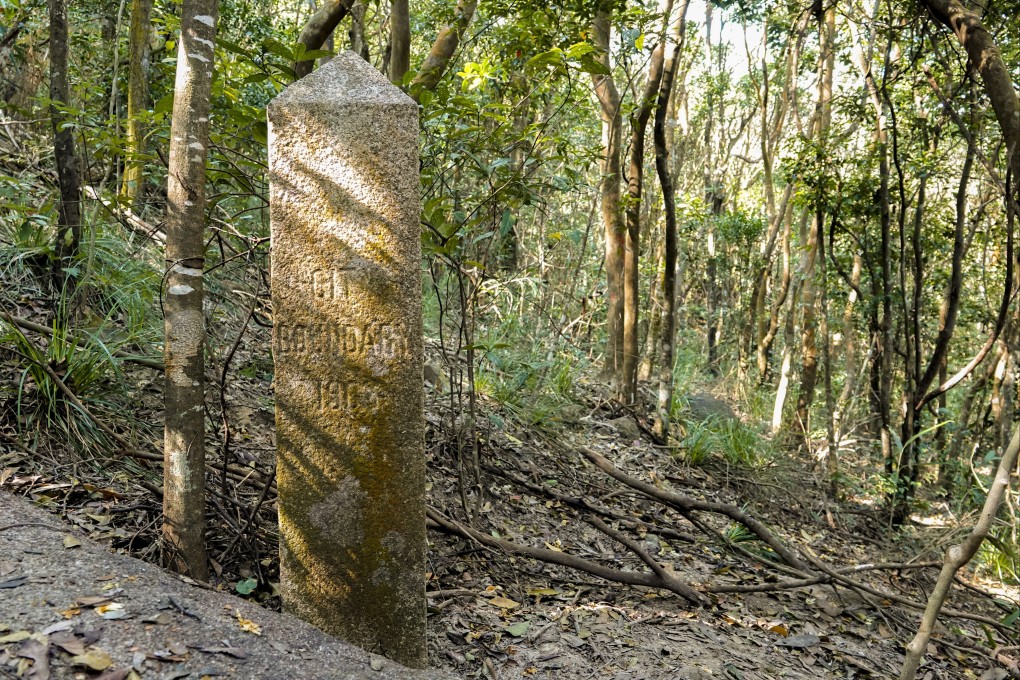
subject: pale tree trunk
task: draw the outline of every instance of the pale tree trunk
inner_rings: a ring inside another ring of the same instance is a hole
[[[50,28],[50,79],[49,96],[52,103],[50,107],[50,117],[54,134],[54,150],[60,196],[57,231],[55,241],[54,279],[58,292],[65,285],[65,268],[77,253],[81,237],[81,185],[78,159],[76,154],[73,127],[64,124],[70,122],[57,105],[69,105],[67,0],[49,0],[48,4]]]
[[[164,526],[164,562],[170,567],[204,581],[208,574],[204,533],[205,452],[204,447],[204,347],[203,280],[206,195],[205,184],[217,0],[184,0],[182,15],[170,141],[166,229],[165,356]]]
[[[662,274],[663,317],[661,322],[659,346],[661,355],[656,409],[653,428],[657,436],[664,442],[668,442],[673,394],[673,379],[674,347],[676,332],[677,244],[678,240],[674,184],[669,168],[669,149],[667,145],[666,120],[684,38],[689,0],[683,0],[678,12],[674,37],[668,54],[665,59],[654,118],[653,135],[656,170],[663,196],[665,231],[664,260]]]
[[[390,45],[389,80],[399,86],[410,67],[410,43],[411,39],[410,26],[409,4],[408,0],[392,0],[390,16]]]
[[[149,98],[148,80],[151,55],[150,37],[151,33],[150,23],[153,6],[152,0],[132,0],[129,34],[129,75],[127,105],[127,125],[125,147],[126,166],[123,173],[120,194],[128,203],[131,208],[137,210],[144,182],[144,141],[145,129],[139,114],[148,108]]]
[[[665,238],[657,238],[653,251],[653,260],[656,264],[656,270],[650,283],[648,313],[648,327],[643,351],[638,368],[638,381],[647,381],[651,379],[653,368],[656,364],[658,358],[661,323],[664,310],[663,294],[661,286],[662,274],[662,264],[665,258]]]
[[[763,385],[771,380],[770,361],[773,344],[780,328],[780,319],[783,307],[789,295],[792,280],[791,255],[791,234],[793,218],[792,201],[790,200],[794,183],[790,182],[784,191],[783,210],[776,216],[783,221],[783,230],[781,241],[782,260],[781,265],[782,273],[779,287],[771,306],[768,320],[759,327],[756,345],[757,364],[759,373],[759,384]]]
[[[786,400],[788,396],[793,362],[794,346],[796,341],[795,324],[796,311],[799,294],[799,284],[793,283],[793,292],[786,317],[784,333],[784,341],[779,379],[774,404],[771,430],[773,434],[778,433],[782,428]]]
[[[622,398],[624,285],[626,238],[627,231],[621,211],[621,146],[622,128],[620,112],[621,98],[611,75],[592,74],[592,78],[599,105],[602,124],[602,157],[600,161],[600,210],[605,233],[605,247],[604,262],[607,280],[607,296],[606,348],[603,375],[611,381],[615,398]],[[599,51],[598,59],[611,70],[609,55],[611,41],[611,3],[606,3],[598,9],[593,22],[594,42]]]
[[[810,451],[810,409],[813,401],[818,371],[818,345],[817,338],[818,324],[816,304],[819,296],[816,279],[816,274],[823,230],[823,197],[819,195],[816,199],[813,220],[807,237],[802,272],[802,357],[801,380],[797,403],[795,421],[803,450]],[[829,6],[819,20],[819,44],[820,48],[816,108],[812,129],[812,139],[823,148],[831,120],[831,110],[834,61],[835,7]]]
[[[673,0],[661,0],[659,10],[662,16],[662,27],[658,41],[651,55],[646,86],[638,106],[631,116],[631,148],[627,191],[628,197],[625,213],[626,221],[626,235],[624,267],[623,358],[620,386],[622,401],[628,404],[636,403],[639,353],[639,277],[641,220],[645,142],[647,124],[659,92],[663,69],[666,36],[672,11]]]
[[[769,233],[762,252],[762,261],[755,283],[756,289],[751,301],[755,336],[754,342],[758,371],[758,383],[763,385],[770,381],[770,362],[771,346],[779,329],[779,313],[789,292],[791,277],[789,243],[792,201],[794,182],[788,180],[778,207],[775,200],[774,173],[775,150],[781,141],[790,104],[798,79],[790,74],[798,73],[801,53],[810,14],[804,13],[796,28],[788,38],[785,65],[786,82],[778,97],[769,123],[769,83],[766,59],[763,55],[763,81],[761,101],[761,148],[766,196],[766,212],[769,224]],[[782,243],[783,253],[782,278],[768,317],[765,316],[766,296],[772,269],[772,260],[781,226],[783,226]]]
[[[413,79],[409,87],[410,96],[418,102],[422,92],[432,90],[442,77],[450,63],[463,35],[471,23],[477,6],[477,0],[459,0],[452,23],[441,30],[431,48],[429,53]]]
[[[842,391],[838,400],[833,414],[834,438],[837,445],[841,442],[845,433],[845,424],[854,399],[856,395],[857,375],[858,368],[857,359],[857,333],[854,321],[854,308],[857,302],[863,265],[863,259],[858,251],[854,255],[853,265],[850,277],[850,290],[843,314],[843,348],[845,377]]]

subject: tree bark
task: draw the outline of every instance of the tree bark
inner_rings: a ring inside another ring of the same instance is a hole
[[[818,187],[816,191],[813,221],[807,236],[802,273],[802,306],[803,314],[802,337],[802,361],[801,380],[796,410],[796,423],[803,450],[810,451],[810,409],[813,401],[818,372],[817,313],[818,285],[825,286],[826,281],[817,282],[815,272],[821,252],[824,214],[824,198],[821,194],[822,188]],[[824,150],[831,121],[831,112],[834,63],[835,7],[830,5],[819,19],[819,43],[818,88],[815,113],[812,129],[812,137],[819,150],[819,162],[824,164]],[[822,314],[827,313],[823,307]]]
[[[622,402],[633,405],[637,399],[637,380],[639,356],[639,281],[641,218],[645,145],[647,125],[660,88],[663,70],[666,34],[670,23],[673,0],[661,0],[659,10],[662,15],[662,30],[651,55],[646,86],[638,106],[631,116],[631,148],[627,189],[628,199],[625,212],[626,231],[624,270],[623,357],[620,387]]]
[[[418,102],[422,92],[432,90],[442,77],[450,63],[463,35],[472,21],[477,5],[477,0],[459,0],[453,21],[440,31],[429,53],[413,79],[409,87],[409,95]]]
[[[410,45],[411,39],[409,5],[408,0],[392,0],[390,16],[390,45],[389,80],[399,86],[402,82],[405,75],[410,70]]]
[[[624,286],[626,238],[627,232],[621,210],[621,146],[622,128],[620,112],[621,99],[612,75],[593,74],[592,79],[599,105],[602,124],[602,157],[600,161],[600,211],[605,232],[604,264],[607,278],[607,309],[605,362],[602,375],[610,380],[615,398],[622,398]],[[594,43],[599,50],[598,58],[607,68],[611,68],[609,54],[611,43],[611,3],[604,3],[598,10],[593,22]]]
[[[665,227],[664,259],[661,285],[664,309],[660,330],[659,346],[661,355],[656,409],[653,428],[657,436],[664,442],[668,442],[673,396],[674,347],[676,332],[676,288],[678,227],[676,218],[675,189],[669,167],[669,152],[666,135],[666,120],[684,37],[689,0],[682,0],[671,50],[665,60],[657,100],[653,130],[653,139],[655,154],[655,165],[663,196]]]
[[[60,106],[69,106],[67,0],[49,0],[48,5],[50,28],[50,118],[54,135],[54,150],[60,196],[57,231],[55,241],[54,280],[58,292],[64,287],[66,275],[65,269],[77,254],[81,237],[81,184],[79,166],[74,139],[74,132],[67,115],[61,111]]]
[[[144,179],[144,140],[145,130],[140,114],[148,108],[149,102],[148,80],[151,54],[150,36],[151,32],[150,24],[153,5],[152,0],[132,0],[129,33],[129,75],[127,105],[127,122],[125,152],[126,165],[123,174],[120,194],[133,210],[137,210],[142,191]]]
[[[203,307],[204,244],[206,197],[205,186],[217,0],[183,0],[169,156],[165,292],[165,357],[164,526],[164,563],[199,580],[206,580],[208,574],[204,533],[204,416],[204,341],[205,329]]]
[[[350,13],[354,0],[325,0],[304,26],[298,40],[309,51],[320,49],[339,23]],[[311,73],[314,63],[314,58],[295,62],[293,66],[297,80]]]

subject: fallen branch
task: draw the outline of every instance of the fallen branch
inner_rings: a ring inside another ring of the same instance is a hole
[[[637,543],[621,533],[611,528],[595,515],[587,517],[586,521],[600,531],[623,545],[636,555],[665,583],[670,583],[669,590],[680,594],[690,601],[704,604],[706,600],[702,595],[689,586],[677,580],[675,576],[668,572]]]
[[[705,598],[689,587],[673,579],[665,580],[655,573],[646,573],[613,569],[567,553],[541,548],[536,548],[498,539],[453,521],[432,508],[427,508],[427,517],[439,528],[448,533],[463,536],[486,546],[580,571],[614,582],[663,590],[673,592],[694,604],[703,604]]]
[[[491,465],[483,465],[483,469],[491,474],[498,475],[528,490],[537,495],[541,495],[560,502],[567,506],[593,514],[614,519],[621,523],[625,528],[639,529],[670,539],[691,543],[695,541],[694,536],[666,527],[658,527],[652,524],[607,507],[595,504],[582,497],[570,496],[545,487],[516,476],[505,470]]]
[[[694,499],[674,492],[663,490],[634,478],[621,471],[605,458],[596,452],[585,447],[580,447],[581,453],[597,467],[619,481],[681,512],[701,511],[724,515],[743,525],[780,556],[787,565],[804,572],[811,572],[810,567],[791,550],[760,521],[748,515],[735,506],[728,504]]]
[[[907,598],[860,583],[833,569],[817,558],[808,556],[808,559],[815,568],[833,577],[833,580],[848,588],[872,595],[915,609],[924,610],[927,606],[923,603]],[[951,617],[975,621],[988,625],[1002,632],[1009,632],[1009,627],[1004,625],[999,621],[990,617],[951,609],[943,609],[943,613]]]

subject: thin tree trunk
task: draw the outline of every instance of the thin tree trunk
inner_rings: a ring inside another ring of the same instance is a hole
[[[621,134],[620,97],[612,75],[593,74],[592,78],[599,104],[602,124],[602,157],[600,161],[601,180],[600,189],[600,208],[605,234],[605,252],[604,263],[607,280],[607,296],[606,348],[603,375],[611,381],[613,394],[618,398],[622,398],[624,286],[626,239],[627,230],[621,212]],[[594,43],[600,51],[598,59],[610,69],[609,52],[611,45],[611,24],[610,3],[599,7],[593,22]]]
[[[54,135],[54,150],[60,196],[57,231],[55,242],[54,281],[59,292],[64,286],[66,274],[65,268],[70,265],[70,259],[77,255],[81,238],[82,221],[81,210],[81,183],[74,139],[74,129],[61,107],[70,105],[68,78],[68,41],[67,0],[49,0],[48,4],[50,28],[50,118]]]
[[[626,235],[624,265],[623,357],[620,390],[623,403],[631,404],[636,403],[639,354],[639,277],[641,220],[645,142],[647,125],[660,88],[664,64],[665,41],[671,17],[673,0],[661,0],[659,8],[663,20],[658,42],[654,48],[650,60],[646,86],[638,106],[631,116],[631,147],[625,216],[626,222]]]
[[[203,280],[205,257],[206,161],[209,138],[209,121],[217,0],[183,0],[169,156],[166,240],[165,349],[166,381],[165,385],[164,500],[164,563],[199,580],[208,579],[204,530],[205,453],[204,446],[204,345]]]
[[[650,284],[648,311],[648,328],[645,341],[645,347],[639,364],[638,381],[647,381],[651,379],[653,368],[657,363],[660,347],[662,319],[665,311],[665,305],[662,284],[663,264],[665,260],[665,238],[656,239],[653,260],[656,264],[656,271]]]
[[[339,23],[343,20],[351,10],[353,0],[324,0],[318,9],[305,24],[297,41],[304,45],[307,51],[320,49]],[[310,74],[315,63],[314,58],[294,62],[293,68],[298,79]]]
[[[411,39],[409,5],[408,0],[392,0],[390,15],[390,51],[389,74],[390,81],[399,86],[402,82],[404,77],[410,68],[410,45]]]
[[[857,301],[863,264],[862,258],[859,252],[855,252],[852,270],[850,276],[850,290],[843,315],[843,329],[844,369],[845,373],[843,389],[837,402],[833,417],[836,446],[841,442],[846,431],[846,423],[851,406],[856,395],[857,375],[858,368],[857,361],[857,334],[853,312]],[[830,249],[829,257],[834,256]]]
[[[779,433],[782,428],[785,403],[788,395],[792,369],[793,351],[796,339],[794,318],[796,314],[797,300],[799,296],[799,284],[793,284],[794,288],[785,322],[784,341],[779,379],[774,404],[771,428],[773,434]]]
[[[148,109],[149,101],[148,79],[151,55],[150,37],[151,33],[151,17],[153,6],[152,0],[132,0],[129,33],[129,75],[127,105],[127,123],[125,149],[126,165],[122,176],[121,195],[134,211],[138,209],[144,181],[144,146],[145,130],[140,113]]]
[[[676,332],[677,244],[677,227],[675,197],[675,189],[669,167],[669,152],[666,135],[666,121],[681,50],[684,39],[689,0],[683,0],[678,12],[674,41],[665,59],[654,118],[653,137],[656,170],[663,196],[665,227],[664,257],[661,286],[664,306],[659,345],[661,352],[657,401],[653,430],[663,442],[668,442],[673,395],[673,380],[674,346]]]
[[[409,87],[410,96],[417,102],[423,92],[432,90],[443,76],[464,34],[471,22],[477,6],[477,0],[459,0],[453,21],[440,32],[432,46],[430,52],[414,77]]]
[[[810,409],[813,401],[818,371],[818,356],[817,337],[818,325],[816,304],[818,295],[815,273],[823,243],[824,198],[819,187],[816,191],[813,221],[806,242],[802,272],[802,304],[803,314],[802,337],[802,361],[801,380],[796,410],[796,423],[801,440],[801,446],[806,451],[810,451]],[[812,139],[819,149],[824,149],[831,120],[831,106],[835,51],[833,45],[835,30],[835,6],[829,6],[819,18],[819,43],[818,88],[815,114],[812,127]],[[824,261],[819,265],[824,269]],[[824,165],[824,158],[819,159]]]

